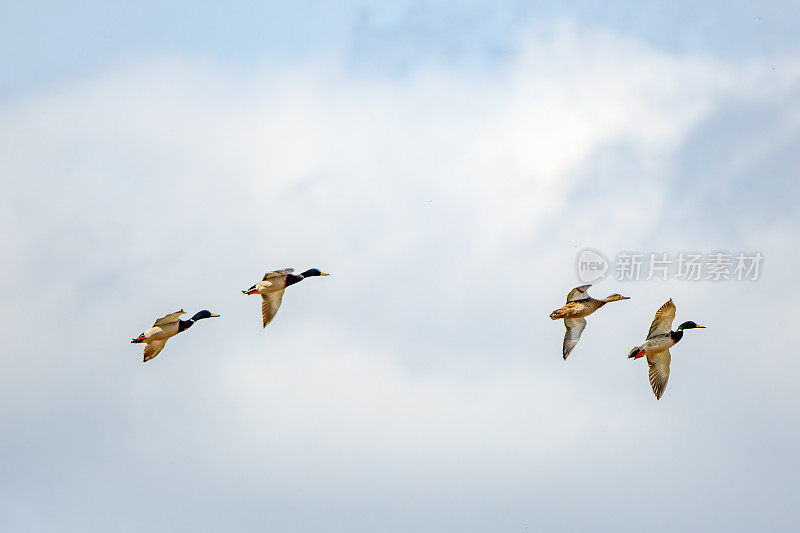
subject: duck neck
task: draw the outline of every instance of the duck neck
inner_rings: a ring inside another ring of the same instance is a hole
[[[184,331],[189,328],[193,325],[195,321],[192,319],[188,319],[190,320],[179,320],[179,323],[178,332],[180,332]]]
[[[590,297],[586,302],[587,306],[596,310],[600,308],[606,304],[607,302],[601,299],[595,299]]]
[[[303,274],[289,274],[286,276],[285,285],[287,287],[297,283],[303,280],[304,278]]]
[[[670,336],[674,343],[675,343],[679,342],[682,338],[684,333],[682,329],[677,331],[672,331],[670,332]]]

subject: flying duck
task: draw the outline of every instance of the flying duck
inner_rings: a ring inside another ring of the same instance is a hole
[[[182,310],[168,314],[156,320],[152,327],[139,335],[138,337],[131,340],[131,343],[146,343],[144,351],[143,361],[146,362],[156,357],[164,347],[168,339],[188,329],[199,320],[214,317],[219,317],[220,315],[211,313],[207,310],[203,310],[198,312],[188,320],[179,319],[180,315],[187,314]]]
[[[247,289],[241,292],[246,295],[259,294],[262,296],[262,311],[263,327],[266,327],[272,320],[276,314],[281,304],[285,288],[289,286],[297,283],[309,277],[320,276],[328,276],[329,274],[322,272],[318,269],[312,268],[299,274],[294,274],[294,268],[287,268],[268,272],[264,275],[263,279]]]
[[[588,284],[574,288],[568,293],[566,305],[552,312],[550,318],[554,320],[563,319],[566,329],[562,352],[565,360],[577,344],[583,331],[587,325],[585,317],[591,314],[607,303],[616,301],[630,299],[615,293],[601,300],[590,297],[586,291],[592,286]]]
[[[653,391],[657,399],[661,398],[666,387],[670,372],[671,355],[669,349],[682,339],[685,329],[705,328],[690,320],[679,325],[676,331],[671,330],[676,311],[676,307],[671,298],[657,310],[646,339],[643,345],[634,347],[630,352],[628,357],[632,359],[638,359],[646,356],[649,369],[649,380]]]

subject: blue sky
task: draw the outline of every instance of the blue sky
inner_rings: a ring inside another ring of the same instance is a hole
[[[800,18],[800,8],[793,2],[771,3],[768,7],[750,2],[708,2],[698,7],[695,2],[652,3],[645,5],[628,2],[537,2],[428,2],[418,0],[391,2],[304,2],[302,6],[268,2],[232,2],[224,5],[214,2],[86,2],[80,4],[43,2],[7,3],[0,9],[3,33],[0,39],[4,94],[79,76],[132,59],[167,53],[207,57],[244,68],[273,55],[295,61],[331,51],[343,53],[356,64],[368,58],[371,69],[381,63],[390,70],[405,71],[426,60],[492,64],[512,56],[519,32],[556,19],[605,28],[640,40],[658,49],[679,54],[707,54],[732,60],[756,57],[766,60],[799,47],[800,39],[794,30]]]
[[[799,418],[793,393],[800,366],[786,345],[797,320],[798,161],[800,82],[796,5],[736,3],[608,4],[428,2],[219,5],[179,3],[112,6],[108,3],[5,5],[0,12],[0,266],[0,333],[5,341],[0,361],[0,526],[12,531],[449,531],[791,530],[797,522]],[[605,252],[760,251],[766,260],[757,282],[598,282],[591,293],[632,296],[597,312],[567,363],[560,356],[563,326],[546,318],[575,284],[575,254],[585,246]],[[661,401],[652,398],[645,365],[625,359],[631,346],[641,343],[656,309],[672,296],[682,320],[704,322],[674,349],[670,383]],[[317,266],[333,274],[289,289],[276,320],[262,331],[258,302],[239,293],[271,268]],[[169,342],[160,356],[143,366],[140,347],[128,343],[157,317],[180,308],[221,313]]]

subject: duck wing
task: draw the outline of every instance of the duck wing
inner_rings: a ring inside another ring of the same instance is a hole
[[[581,300],[589,298],[587,291],[591,286],[591,284],[587,284],[574,288],[568,293],[567,298],[567,303],[574,301]]]
[[[262,308],[263,328],[271,322],[278,310],[281,304],[284,290],[280,290],[261,295],[263,300],[262,303]]]
[[[161,326],[172,323],[178,321],[181,315],[186,314],[184,310],[182,309],[173,313],[168,314],[156,320],[153,326]]]
[[[564,320],[566,331],[563,343],[563,358],[566,360],[568,356],[577,344],[583,331],[587,324],[586,320],[583,318],[573,318]]]
[[[166,339],[164,340],[157,340],[148,342],[145,347],[144,350],[143,362],[146,362],[156,357],[163,349],[167,341]]]
[[[660,335],[667,334],[671,332],[673,322],[675,318],[676,311],[676,307],[671,298],[657,310],[648,334],[647,339]]]
[[[285,269],[280,269],[273,271],[268,272],[264,275],[263,280],[265,281],[271,278],[280,277],[284,277],[293,272],[295,270],[292,268],[283,268]]]
[[[670,372],[671,355],[669,350],[646,355],[649,369],[649,380],[653,391],[657,399],[660,399],[663,394],[667,384]]]

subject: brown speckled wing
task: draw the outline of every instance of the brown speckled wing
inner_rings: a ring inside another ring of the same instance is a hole
[[[267,280],[271,278],[279,277],[283,277],[293,272],[295,270],[292,268],[285,268],[277,270],[268,272],[264,275],[263,280]]]
[[[163,349],[166,343],[166,340],[159,341],[151,341],[147,343],[144,349],[144,353],[143,362],[147,362],[152,359],[156,357]]]
[[[670,372],[671,355],[669,349],[665,351],[646,355],[649,371],[649,380],[653,391],[657,399],[660,399],[663,394],[667,384]]]
[[[648,334],[647,339],[651,338],[651,337],[668,333],[671,331],[673,321],[675,320],[676,308],[671,298],[666,303],[662,305],[656,313]]]
[[[567,303],[578,300],[586,299],[589,297],[587,293],[588,289],[592,286],[588,284],[574,288],[570,291],[567,296]]]
[[[180,316],[186,312],[182,309],[180,310],[166,315],[156,320],[153,326],[160,326],[178,321]]]
[[[566,331],[563,343],[563,358],[566,360],[568,356],[577,344],[583,331],[587,324],[586,320],[583,318],[574,318],[570,319],[563,319],[566,327]]]
[[[278,310],[281,304],[284,291],[282,290],[263,294],[262,295],[262,310],[263,328],[271,322]]]

